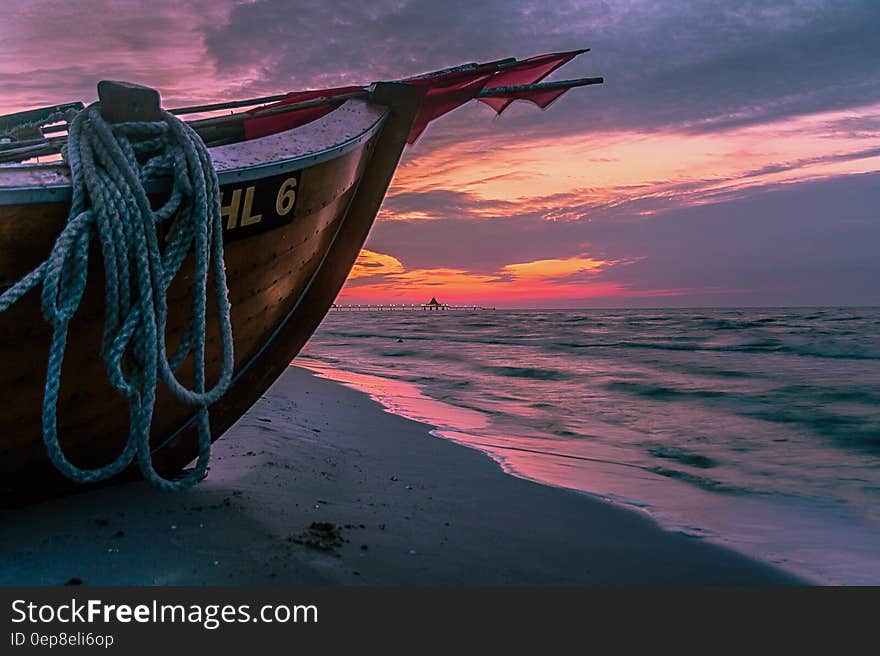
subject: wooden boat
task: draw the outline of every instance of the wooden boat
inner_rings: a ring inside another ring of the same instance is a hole
[[[283,372],[323,319],[348,275],[373,223],[422,103],[424,91],[405,83],[376,83],[364,94],[354,94],[333,111],[297,129],[214,147],[211,152],[220,183],[225,233],[224,245],[235,349],[234,381],[222,399],[211,407],[212,438],[218,437],[246,412]],[[0,504],[16,504],[31,498],[57,494],[77,487],[54,469],[45,452],[41,430],[42,401],[51,328],[42,320],[39,292],[31,292],[0,315],[0,426]],[[91,281],[70,330],[58,406],[58,432],[65,454],[80,467],[98,467],[118,456],[128,436],[128,402],[109,385],[100,352],[104,302],[102,285]],[[62,163],[0,166],[0,293],[44,260],[68,216],[71,189],[68,170]],[[160,387],[151,433],[154,466],[161,475],[174,476],[198,455],[193,409]],[[180,335],[187,315],[188,276],[182,274],[169,289],[168,335]],[[219,334],[208,326],[209,377],[219,369]],[[103,279],[100,257],[90,258],[89,281]],[[138,476],[136,468],[130,467],[118,480]]]

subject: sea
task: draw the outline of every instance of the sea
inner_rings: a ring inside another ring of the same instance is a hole
[[[873,308],[728,309],[330,312],[295,364],[368,393],[392,412],[434,426],[433,435],[480,450],[497,461],[506,473],[549,485],[572,489],[649,515],[666,529],[719,543],[824,584],[880,584],[880,309]]]

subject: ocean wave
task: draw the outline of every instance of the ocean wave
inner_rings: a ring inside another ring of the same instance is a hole
[[[669,478],[676,479],[708,491],[723,494],[756,494],[755,490],[740,487],[724,483],[714,479],[684,471],[657,466],[649,468],[652,473]]]
[[[751,409],[745,408],[740,410],[741,414],[778,424],[796,425],[813,433],[833,440],[837,446],[874,454],[880,453],[880,422],[875,418],[848,415],[840,412],[830,412],[813,405],[801,406],[795,404],[767,403],[764,408]]]
[[[433,350],[426,354],[427,357],[433,360],[437,360],[455,362],[460,362],[465,361],[468,359],[455,352]]]
[[[711,458],[683,448],[668,446],[659,446],[648,449],[648,452],[655,457],[665,459],[674,460],[687,465],[702,469],[708,469],[716,467],[719,463],[715,460]]]
[[[495,366],[491,367],[480,367],[484,371],[506,377],[533,379],[536,380],[564,380],[570,376],[565,373],[557,370],[528,367],[505,366]]]
[[[716,330],[745,330],[765,327],[767,322],[773,322],[773,319],[756,319],[752,320],[736,319],[713,319],[707,318],[698,323],[698,327]]]
[[[326,330],[322,333],[326,337],[341,337],[359,339],[388,338],[391,336],[380,333],[370,333]]]
[[[657,384],[623,381],[613,381],[604,385],[605,389],[612,391],[620,391],[635,395],[656,399],[679,398],[689,397],[702,399],[723,397],[728,394],[720,391],[705,389],[680,389]]]
[[[880,407],[880,390],[868,388],[832,388],[824,385],[823,386],[800,384],[783,386],[776,388],[772,391],[773,396],[788,397],[795,399],[811,399],[821,404],[844,403],[863,405],[873,408]]]
[[[789,354],[798,356],[833,359],[868,360],[880,360],[880,352],[868,351],[857,346],[829,348],[825,349],[802,345],[787,345],[777,340],[755,340],[732,344],[709,344],[692,341],[688,343],[674,342],[649,342],[627,341],[603,342],[581,342],[559,341],[547,346],[553,350],[582,349],[639,349],[693,352],[724,352],[765,354],[770,353]]]
[[[880,309],[801,308],[797,309],[501,311],[479,315],[331,314],[306,348],[306,355],[340,368],[415,384],[426,397],[456,408],[436,423],[469,445],[498,454],[508,468],[533,479],[601,494],[645,501],[656,514],[674,518],[672,523],[707,527],[749,545],[782,526],[798,540],[828,519],[827,538],[837,542],[843,509],[853,514],[853,531],[880,536],[866,518],[876,518],[880,474]],[[766,504],[787,509],[748,521],[741,536],[732,523]],[[459,410],[477,411],[486,424],[470,428],[456,423]],[[720,512],[694,516],[696,497],[716,505]],[[823,510],[834,500],[840,500],[830,513]]]
[[[417,351],[411,350],[397,350],[377,349],[376,351],[379,356],[389,358],[404,357],[417,357],[421,354]]]
[[[857,316],[847,316],[843,317],[831,317],[823,319],[824,321],[833,322],[841,322],[858,321],[867,320],[869,317]]]
[[[396,378],[407,372],[428,392],[458,406],[484,411],[509,424],[518,423],[561,440],[574,440],[585,434],[646,458],[645,445],[638,433],[653,435],[660,424],[646,417],[645,407],[662,412],[664,449],[649,455],[697,469],[711,469],[698,451],[688,452],[694,429],[690,417],[702,421],[700,437],[712,444],[713,463],[725,471],[770,449],[779,440],[787,440],[786,449],[810,448],[826,452],[831,462],[841,452],[876,455],[880,449],[880,372],[874,364],[880,359],[878,310],[767,310],[582,311],[498,312],[479,317],[449,315],[438,321],[400,315],[355,316],[342,313],[329,317],[316,336],[324,355],[332,352],[340,366],[357,363],[371,372]],[[785,465],[800,482],[806,479],[797,470],[806,464],[787,461]],[[574,435],[560,434],[550,416],[558,418]],[[548,381],[537,399],[533,387],[540,381]],[[734,426],[740,426],[749,433],[736,436]],[[736,476],[753,476],[739,469]],[[667,410],[655,403],[670,403]]]
[[[720,368],[706,365],[698,365],[674,363],[663,363],[664,367],[668,369],[673,369],[683,373],[704,376],[736,379],[739,378],[745,379],[764,378],[768,375],[759,372]]]

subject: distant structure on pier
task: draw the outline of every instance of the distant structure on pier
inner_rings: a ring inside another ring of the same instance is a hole
[[[427,303],[418,304],[332,304],[331,311],[416,311],[420,310],[425,311],[491,311],[496,308],[473,305],[451,305],[438,302],[435,296]]]

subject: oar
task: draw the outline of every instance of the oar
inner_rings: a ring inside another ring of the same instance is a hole
[[[287,93],[283,94],[279,94],[252,99],[200,105],[169,109],[169,113],[176,115],[182,115],[198,113],[204,113],[226,109],[231,109],[276,102],[282,100],[287,97]]]
[[[60,141],[49,141],[45,144],[22,147],[0,151],[0,163],[19,162],[36,157],[47,155],[56,154],[60,152],[66,139]]]
[[[39,145],[44,145],[52,141],[62,141],[66,139],[66,137],[55,137],[48,139],[44,138],[44,137],[11,141],[4,143],[0,143],[0,152],[6,151],[18,148]]]

